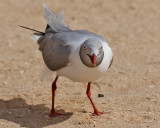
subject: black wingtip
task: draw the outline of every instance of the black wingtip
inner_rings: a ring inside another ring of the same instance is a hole
[[[45,31],[50,28],[52,28],[47,24]]]
[[[38,32],[40,34],[44,35],[45,33],[34,29],[23,26],[19,25],[19,27],[33,31]]]

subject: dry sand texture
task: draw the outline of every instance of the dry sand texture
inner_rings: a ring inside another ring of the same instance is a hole
[[[17,128],[21,127],[32,128],[79,128],[90,128],[94,127],[99,128],[160,128],[160,0],[112,0],[69,0],[20,0],[0,0],[0,128]],[[92,96],[95,103],[99,110],[106,113],[98,117],[89,116],[93,109],[85,93],[86,89],[86,84],[73,82],[62,76],[57,83],[58,88],[56,92],[56,109],[60,112],[65,113],[69,113],[69,115],[49,119],[47,116],[50,110],[51,102],[51,80],[43,83],[39,80],[41,71],[43,67],[43,61],[37,44],[29,38],[33,32],[17,27],[23,25],[43,31],[46,25],[46,20],[43,18],[42,7],[43,2],[47,4],[54,10],[59,13],[63,8],[65,11],[65,19],[71,29],[85,29],[99,34],[104,36],[113,50],[114,56],[114,62],[112,66],[108,71],[104,77],[96,81],[92,86]],[[96,96],[100,93],[105,94],[104,98],[99,98]]]

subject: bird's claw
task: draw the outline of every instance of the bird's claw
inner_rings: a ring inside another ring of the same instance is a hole
[[[100,116],[101,114],[105,114],[104,113],[97,110],[96,111],[95,110],[93,114],[92,112],[92,116]]]
[[[50,119],[52,117],[63,115],[59,113],[58,113],[54,111],[55,112],[51,111],[49,115]]]

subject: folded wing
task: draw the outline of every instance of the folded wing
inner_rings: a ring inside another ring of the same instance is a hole
[[[69,58],[70,52],[71,54],[71,49],[70,45],[67,45],[62,41],[58,39],[53,35],[49,33],[50,34],[46,34],[43,38],[42,36],[38,41],[40,51],[42,51],[43,58],[45,63],[50,70],[55,71],[56,71],[69,65],[70,63]]]

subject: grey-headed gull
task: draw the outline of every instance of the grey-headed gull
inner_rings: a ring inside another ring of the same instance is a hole
[[[60,115],[60,114],[55,111],[54,105],[55,91],[57,87],[56,88],[56,83],[58,79],[59,76],[64,76],[72,80],[72,81],[83,82],[88,82],[88,85],[86,93],[93,107],[94,111],[93,115],[100,115],[102,114],[95,106],[91,98],[91,94],[90,87],[91,83],[93,82],[104,75],[112,63],[113,58],[113,54],[111,49],[104,38],[94,33],[88,31],[82,30],[71,30],[66,24],[64,20],[63,11],[59,14],[57,14],[53,11],[45,4],[43,5],[44,9],[44,16],[47,22],[46,32],[38,32],[33,34],[33,38],[39,45],[39,49],[42,53],[43,58],[46,65],[51,71],[55,71],[57,75],[53,83],[52,84],[52,106],[51,111],[49,115],[49,117]]]

